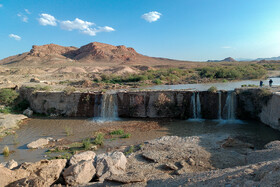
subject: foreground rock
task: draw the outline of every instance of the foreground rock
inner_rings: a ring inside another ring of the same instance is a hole
[[[50,144],[48,143],[54,139],[50,137],[46,138],[41,138],[28,144],[27,145],[28,148],[31,149],[37,149],[42,148],[47,145]]]
[[[230,138],[226,135],[216,135],[206,134],[199,136],[187,137],[167,136],[146,142],[140,146],[135,148],[136,151],[132,153],[126,158],[122,152],[117,152],[95,155],[95,153],[90,151],[74,155],[69,161],[69,164],[72,159],[72,165],[65,169],[66,160],[44,160],[34,163],[25,163],[11,170],[0,165],[0,186],[49,186],[55,183],[59,185],[80,186],[155,186],[197,186],[279,186],[280,182],[280,149],[277,142],[272,142],[266,145],[266,149],[253,151],[251,145],[234,138]]]
[[[26,171],[30,173],[31,174],[27,177],[17,181],[11,184],[10,186],[49,186],[53,184],[59,177],[63,169],[66,165],[67,160],[63,159],[57,159],[59,160],[54,160],[48,161],[50,160],[44,160],[34,163],[25,163],[20,166],[20,169],[24,169]]]
[[[83,153],[76,154],[72,156],[69,162],[70,165],[74,165],[80,162],[81,161],[89,161],[91,160],[93,162],[96,155],[95,152],[91,151],[87,151],[85,152],[81,152]]]
[[[93,160],[86,160],[88,161],[83,160],[78,163],[73,165],[68,168],[63,172],[63,176],[67,185],[71,185],[73,186],[75,185],[86,184],[91,181],[96,172],[95,168],[93,164]]]
[[[99,178],[101,181],[108,177],[112,175],[119,175],[124,173],[126,169],[126,166],[127,160],[125,156],[122,152],[112,152],[114,153],[101,154],[97,156],[96,169],[97,170],[96,173]]]

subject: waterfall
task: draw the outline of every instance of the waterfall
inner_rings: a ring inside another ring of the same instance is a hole
[[[201,119],[202,115],[201,117],[201,105],[200,101],[199,92],[197,93],[196,102],[196,108],[197,112],[196,110],[196,115],[198,119]]]
[[[221,120],[222,118],[221,105],[221,93],[219,90],[218,95],[218,119]]]
[[[99,116],[97,119],[97,121],[101,122],[108,121],[113,121],[118,120],[118,107],[117,94],[115,93],[106,93],[102,95],[101,108],[100,118]]]
[[[197,116],[196,113],[197,115],[196,111],[196,107],[195,96],[195,92],[194,92],[191,98],[191,103],[193,111],[193,118],[196,119],[197,119]]]
[[[191,104],[193,112],[193,119],[191,120],[196,120],[201,119],[202,115],[201,117],[201,106],[199,94],[198,92],[196,95],[195,91],[191,97]]]
[[[227,120],[235,120],[235,93],[233,91],[229,91],[226,99],[225,109],[226,111],[225,116]]]
[[[95,96],[94,105],[94,117],[100,117],[100,109],[99,102],[99,98],[96,94]]]

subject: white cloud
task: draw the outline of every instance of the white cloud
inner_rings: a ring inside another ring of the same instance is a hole
[[[62,29],[70,31],[75,30],[79,30],[81,33],[86,34],[91,36],[95,36],[98,32],[111,32],[116,30],[111,27],[107,26],[103,27],[92,28],[92,26],[96,25],[92,22],[84,21],[78,18],[77,18],[73,21],[68,21],[70,20],[64,21],[62,21],[61,20],[60,25]]]
[[[61,28],[67,30],[71,31],[74,30],[86,30],[91,27],[89,26],[95,25],[94,23],[90,22],[84,21],[78,18],[77,18],[73,21],[68,21],[70,20],[64,21],[63,20],[60,24]]]
[[[156,11],[151,11],[153,12],[146,13],[141,16],[142,18],[146,20],[146,21],[152,23],[150,22],[154,22],[158,20],[158,18],[159,20],[162,14]]]
[[[3,7],[2,3],[1,5],[0,3],[0,8]]]
[[[48,25],[55,26],[57,25],[57,21],[55,17],[49,14],[42,13],[44,14],[40,14],[40,18],[38,20],[41,25],[46,26]]]
[[[229,49],[233,47],[230,46],[224,46],[220,48],[226,49]]]
[[[28,9],[24,9],[27,14],[31,14],[31,13]]]
[[[80,31],[83,33],[91,36],[95,36],[98,32],[112,32],[116,30],[111,27],[107,26],[104,27],[92,28],[88,28],[84,30]]]
[[[21,37],[17,35],[13,34],[10,34],[9,37],[19,41],[20,39],[21,41]]]
[[[18,13],[17,16],[21,18],[22,21],[27,23],[28,21],[28,17],[27,16],[20,13]]]

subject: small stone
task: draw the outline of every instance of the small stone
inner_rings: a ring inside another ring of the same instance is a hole
[[[171,163],[168,163],[164,165],[164,167],[170,170],[178,170],[178,168],[175,164]]]
[[[31,77],[30,82],[40,83],[40,80],[39,79],[35,77],[36,78],[32,78]]]
[[[187,163],[192,166],[196,165],[195,164],[195,161],[191,158],[188,158]]]

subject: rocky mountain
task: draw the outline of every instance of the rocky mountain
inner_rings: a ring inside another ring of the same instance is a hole
[[[228,57],[222,60],[209,60],[206,62],[236,62],[236,60],[231,57]]]
[[[111,45],[97,42],[93,42],[83,46],[79,48],[73,47],[66,47],[54,44],[43,45],[41,46],[34,45],[30,51],[25,53],[13,56],[0,60],[0,64],[28,65],[41,64],[58,64],[71,62],[94,63],[102,62],[121,63],[141,63],[171,61],[175,61],[170,59],[158,58],[150,57],[142,55],[138,53],[132,48],[128,48],[122,45],[116,46]]]

